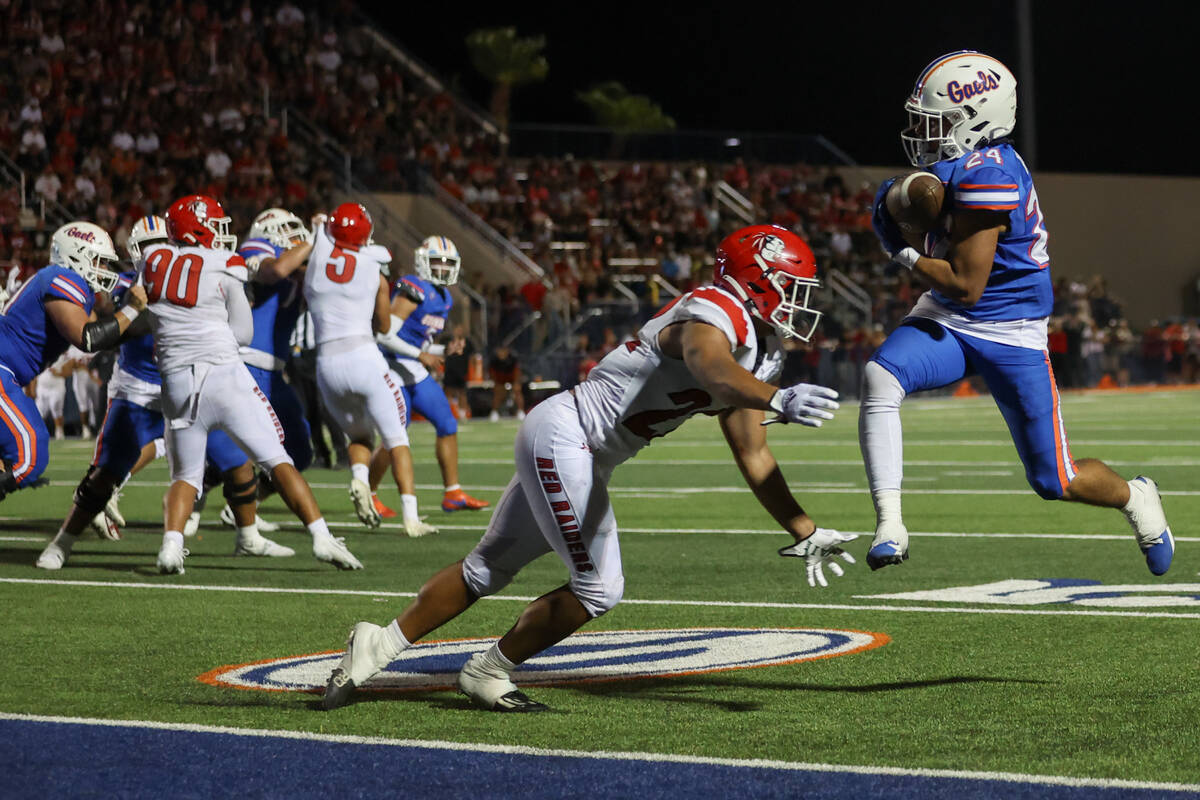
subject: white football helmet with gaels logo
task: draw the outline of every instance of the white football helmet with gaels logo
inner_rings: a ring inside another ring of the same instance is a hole
[[[287,249],[299,243],[312,241],[312,233],[298,216],[291,212],[280,208],[269,208],[257,215],[252,224],[247,239],[265,239],[277,247]]]
[[[68,268],[82,276],[96,291],[111,292],[115,287],[119,277],[117,273],[105,268],[104,264],[116,262],[118,257],[109,234],[97,225],[82,220],[66,224],[56,230],[51,239],[50,260],[52,264]]]
[[[135,265],[141,260],[141,249],[145,245],[164,243],[168,240],[166,222],[164,218],[152,214],[141,218],[135,222],[130,231],[126,244],[131,259]]]
[[[435,285],[450,286],[457,282],[461,264],[461,258],[456,246],[449,238],[442,236],[429,236],[414,252],[415,273],[421,278]]]
[[[961,156],[988,142],[992,142],[1010,134],[1016,124],[1016,80],[1010,70],[997,59],[975,51],[963,50],[944,55],[930,63],[921,73],[905,106],[909,119],[908,127],[901,132],[902,144],[911,163],[918,167]]]
[[[730,290],[740,299],[752,315],[773,326],[780,338],[796,338],[807,342],[814,334],[822,313],[809,306],[812,290],[820,287],[814,255],[809,247],[800,237],[784,228],[773,225],[754,225],[735,231],[720,243],[715,254],[714,283],[718,286]]]

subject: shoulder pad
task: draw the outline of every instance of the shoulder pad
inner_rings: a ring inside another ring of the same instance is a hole
[[[419,304],[425,300],[425,294],[422,288],[406,277],[398,281],[396,285],[398,293],[415,303]]]
[[[721,329],[729,339],[733,348],[746,345],[750,332],[749,315],[737,300],[727,293],[713,286],[705,286],[693,291],[679,307],[682,318],[692,318],[712,324]]]

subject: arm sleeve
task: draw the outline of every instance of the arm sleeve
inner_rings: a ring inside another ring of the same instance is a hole
[[[82,332],[82,351],[92,353],[111,348],[119,343],[121,336],[119,323],[114,316],[85,323]]]
[[[245,346],[249,344],[253,337],[253,319],[250,305],[241,281],[237,279],[223,279],[221,282],[225,297],[225,303],[230,326],[239,345]]]
[[[397,355],[416,358],[422,353],[421,349],[401,339],[397,335],[403,324],[403,320],[395,315],[390,316],[390,326],[388,332],[376,334],[376,342],[382,347]]]

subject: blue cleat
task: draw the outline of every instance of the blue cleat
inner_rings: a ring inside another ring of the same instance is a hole
[[[885,566],[899,564],[908,559],[908,532],[902,524],[896,523],[886,523],[878,526],[875,537],[866,557],[867,564],[873,571]]]
[[[1175,548],[1174,538],[1167,522],[1156,482],[1144,476],[1139,476],[1129,482],[1131,499],[1123,511],[1134,530],[1139,547],[1144,555],[1150,572],[1157,576],[1165,574],[1171,566]]]

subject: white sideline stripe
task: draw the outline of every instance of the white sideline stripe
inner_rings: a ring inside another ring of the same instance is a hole
[[[739,759],[664,753],[554,749],[507,745],[312,733],[303,731],[240,728],[195,724],[16,714],[0,712],[0,719],[22,722],[38,722],[92,726],[132,728],[167,731],[220,734],[253,738],[274,738],[344,744],[370,745],[541,757],[582,758],[611,761],[632,761],[722,766],[741,768],[977,780],[1082,787],[1138,789],[1189,792],[1200,791],[1200,784],[1190,784],[998,772],[796,762],[762,759]]]
[[[706,494],[715,493],[746,493],[750,490],[743,486],[635,488],[610,486],[608,490],[611,495],[632,497],[645,496]],[[973,496],[979,495],[1036,496],[1031,489],[915,489],[905,488],[904,493],[908,495],[940,495]],[[868,491],[866,487],[857,485],[816,483],[793,483],[788,484],[794,491],[809,491],[833,494],[862,494]],[[1159,490],[1161,496],[1200,496],[1200,490]],[[166,485],[161,482],[130,480],[125,486],[162,488]],[[315,489],[345,489],[348,484],[312,482],[309,486]],[[495,485],[476,485],[470,488],[474,491],[502,492],[508,487]],[[424,491],[442,491],[444,487],[440,484],[417,484],[416,489]],[[77,486],[77,481],[50,481],[51,486]]]
[[[1136,618],[1200,619],[1200,612],[1153,612],[1078,610],[1042,610],[995,608],[902,606],[876,604],[831,604],[733,601],[657,600],[625,598],[621,602],[628,605],[805,610],[887,611],[930,613],[965,613],[1000,615],[1123,617]],[[374,591],[364,590],[295,588],[248,586],[195,585],[166,583],[133,583],[23,578],[0,578],[0,584],[45,585],[126,589],[145,589],[311,595],[358,596],[377,598],[416,598],[417,592]],[[528,603],[538,598],[534,596],[492,595],[481,599],[496,601],[511,601]],[[1163,591],[1169,591],[1169,584],[1163,584]]]
[[[1151,440],[1113,439],[1100,439],[1080,438],[1070,440],[1073,448],[1097,446],[1165,446],[1200,447],[1200,440],[1176,440],[1167,438]],[[1012,438],[982,439],[904,440],[906,450],[911,447],[980,446],[992,446],[1013,447]],[[770,442],[772,449],[791,447],[859,447],[858,439],[830,440],[817,439],[786,441],[778,438]],[[654,443],[655,450],[667,448],[705,447],[723,446],[718,442],[684,441]]]
[[[20,536],[0,536],[0,541],[21,542],[34,542],[43,543],[47,541],[47,537],[40,536],[36,537]],[[1,519],[8,519],[6,518],[0,518]]]

